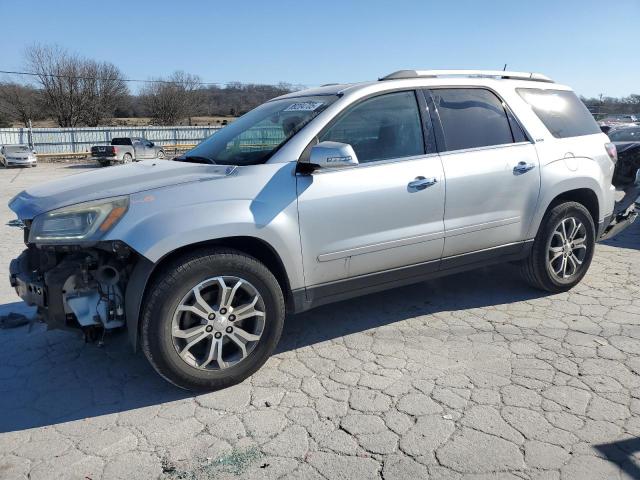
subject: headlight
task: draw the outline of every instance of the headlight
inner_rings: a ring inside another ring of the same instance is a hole
[[[128,197],[119,197],[106,200],[102,200],[78,204],[51,211],[35,217],[30,230],[29,243],[63,243],[69,241],[94,241],[99,239],[111,229],[124,215],[128,209],[129,201]]]

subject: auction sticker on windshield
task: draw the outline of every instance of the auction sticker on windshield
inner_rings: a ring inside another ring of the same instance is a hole
[[[319,107],[323,105],[323,102],[300,102],[292,104],[284,109],[284,111],[314,111]]]

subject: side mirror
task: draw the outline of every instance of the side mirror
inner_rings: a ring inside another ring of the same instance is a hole
[[[323,141],[312,147],[310,154],[309,163],[319,168],[339,168],[355,166],[359,164],[357,157],[351,145],[339,142]]]

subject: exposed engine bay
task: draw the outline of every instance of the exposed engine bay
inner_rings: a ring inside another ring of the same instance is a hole
[[[126,285],[137,256],[134,252],[121,242],[100,242],[88,248],[61,246],[36,246],[28,244],[28,248],[17,258],[12,261],[10,267],[10,282],[17,292],[28,304],[37,306],[39,313],[50,328],[81,328],[91,340],[101,332],[123,327],[125,323],[125,307],[124,294]],[[28,231],[24,237],[28,239]]]

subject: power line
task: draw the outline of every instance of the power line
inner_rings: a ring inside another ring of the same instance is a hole
[[[40,73],[19,71],[0,70],[0,74],[7,74],[27,76],[61,78],[81,80],[114,80],[114,78],[87,76],[82,76],[59,74]],[[254,85],[279,86],[272,84],[251,83],[237,82],[204,82],[199,81],[195,82],[189,82],[197,85],[214,86],[221,86],[236,83],[243,85]],[[182,83],[177,81],[154,79],[149,79],[145,80],[141,79],[118,79],[122,81],[134,83],[150,83],[171,84]],[[290,84],[295,87],[299,87],[302,85],[294,84]]]

